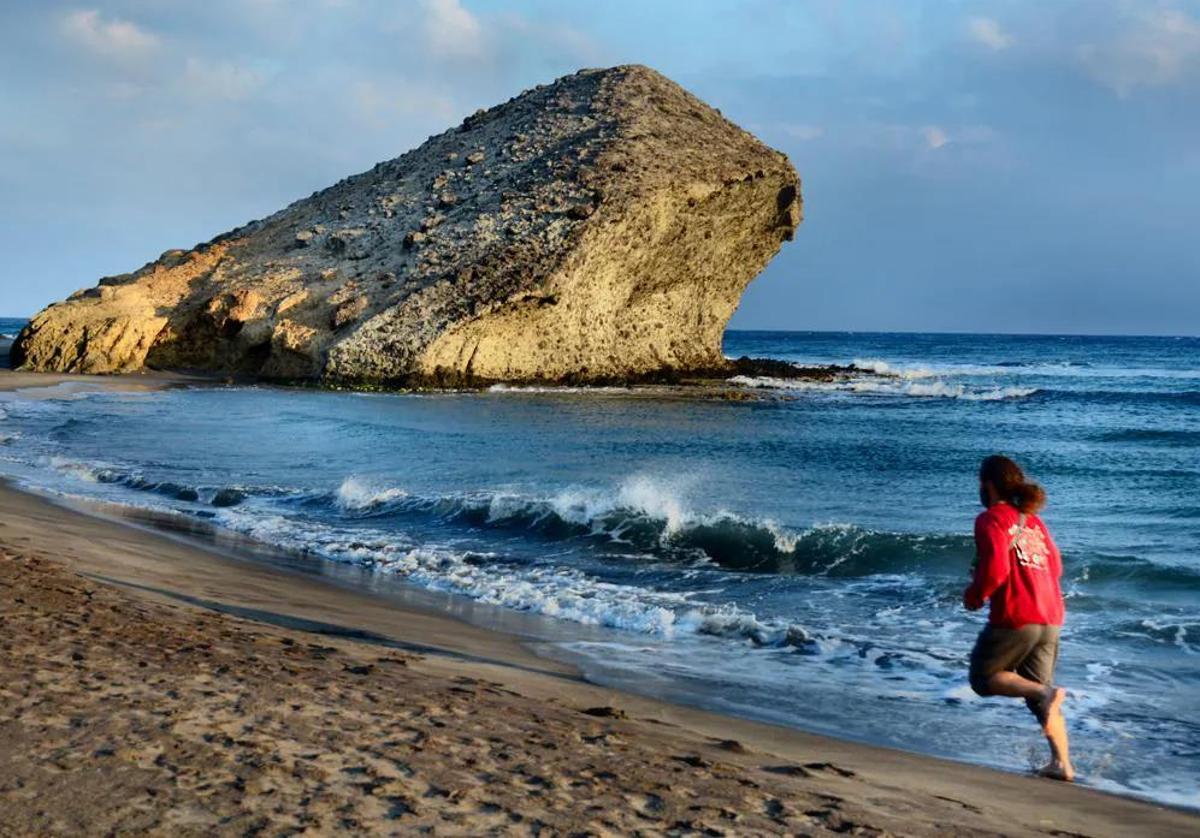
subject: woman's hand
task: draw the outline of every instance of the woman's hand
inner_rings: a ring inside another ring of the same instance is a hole
[[[976,611],[983,607],[984,602],[977,592],[974,584],[964,590],[962,601],[965,608],[970,611]]]

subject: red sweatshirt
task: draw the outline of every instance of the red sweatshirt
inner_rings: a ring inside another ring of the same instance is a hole
[[[989,598],[991,602],[989,622],[1000,627],[1017,628],[1027,624],[1063,625],[1064,607],[1059,581],[1062,573],[1061,556],[1046,527],[1037,515],[1027,515],[1024,530],[1018,535],[1020,513],[1011,505],[1001,502],[981,513],[974,522],[978,561],[972,584],[964,591],[963,602],[969,610],[978,610]],[[1020,550],[1013,550],[1014,539],[1018,539]]]

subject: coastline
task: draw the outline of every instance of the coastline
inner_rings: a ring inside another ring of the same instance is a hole
[[[378,831],[526,829],[536,820],[554,833],[580,829],[600,834],[638,829],[745,833],[865,831],[914,834],[1195,833],[1195,814],[1105,793],[714,714],[586,684],[566,666],[535,656],[516,638],[425,609],[264,564],[219,545],[208,547],[129,524],[90,516],[2,484],[0,491],[0,546],[7,641],[4,734],[15,745],[0,764],[1,791],[14,833],[104,828],[198,830],[214,822],[232,833],[253,823]],[[97,625],[98,614],[135,613],[137,620]],[[411,742],[380,733],[402,723]],[[0,386],[37,384],[5,374]],[[272,714],[282,700],[302,710]],[[95,386],[124,386],[107,378]]]
[[[90,375],[59,373],[28,372],[12,370],[3,365],[7,359],[0,355],[0,392],[58,387],[64,387],[82,390],[118,392],[143,392],[164,389],[177,386],[197,386],[219,382],[218,378],[195,374],[157,371],[107,375]]]

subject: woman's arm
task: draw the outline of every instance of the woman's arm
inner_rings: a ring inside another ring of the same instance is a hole
[[[1011,566],[1009,558],[1010,545],[1007,535],[991,516],[981,515],[976,519],[975,530],[975,537],[977,552],[977,562],[972,583],[963,593],[963,604],[969,610],[978,610],[1007,580]]]

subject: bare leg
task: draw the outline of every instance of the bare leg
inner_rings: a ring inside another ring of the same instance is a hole
[[[1051,760],[1049,765],[1042,768],[1042,776],[1058,780],[1066,780],[1067,784],[1075,780],[1075,769],[1070,763],[1070,744],[1067,740],[1067,720],[1062,717],[1062,696],[1055,695],[1056,702],[1051,705],[1042,728],[1050,745]],[[1061,687],[1054,687],[1056,694],[1068,692]]]
[[[1060,687],[1050,688],[1054,691],[1043,726],[1043,730],[1052,751],[1052,761],[1040,771],[1041,775],[1049,778],[1072,782],[1074,778],[1074,772],[1069,753],[1069,744],[1064,717],[1061,708],[1062,699],[1065,695],[1065,690]]]
[[[1070,782],[1075,778],[1069,755],[1069,744],[1065,722],[1061,709],[1066,690],[1060,687],[1049,686],[1027,679],[1014,672],[1005,671],[991,675],[987,685],[991,694],[1026,699],[1042,703],[1044,708],[1042,727],[1052,752],[1052,761],[1040,771],[1045,776]]]
[[[987,682],[988,691],[994,695],[1027,699],[1038,701],[1046,700],[1050,695],[1051,688],[1043,684],[1025,678],[1015,672],[1009,671],[1002,671],[991,675]]]

